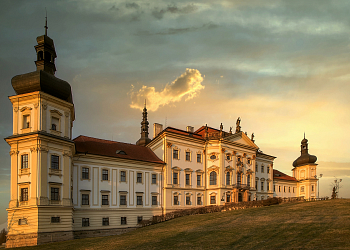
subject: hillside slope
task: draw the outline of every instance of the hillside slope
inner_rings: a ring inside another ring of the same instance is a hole
[[[297,249],[350,249],[349,237],[350,233],[350,200],[329,200],[327,201],[293,203],[257,208],[183,217],[155,225],[138,229],[124,235],[76,240],[49,244],[35,247],[21,248],[26,249],[101,249],[105,250],[112,249],[204,249]]]

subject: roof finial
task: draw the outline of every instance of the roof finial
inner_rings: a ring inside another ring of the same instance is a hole
[[[47,28],[48,30],[47,21],[47,11],[45,7],[46,16],[45,17],[45,27],[44,25],[45,30],[45,34],[47,37]]]
[[[305,131],[304,133],[304,140],[305,138]]]
[[[146,107],[146,100],[145,98],[144,107],[145,109]]]

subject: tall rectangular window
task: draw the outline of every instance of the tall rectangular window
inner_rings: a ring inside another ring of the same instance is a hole
[[[58,171],[59,167],[59,156],[55,155],[51,155],[51,169],[57,169]]]
[[[197,175],[197,186],[201,186],[201,175]]]
[[[126,182],[126,171],[121,171],[120,174],[120,181],[122,182]]]
[[[156,184],[157,182],[157,175],[156,174],[152,174],[152,184]]]
[[[265,182],[261,181],[261,191],[264,191],[264,183]]]
[[[264,166],[261,166],[261,173],[264,173]]]
[[[87,168],[83,167],[82,170],[82,179],[89,179],[89,168]]]
[[[267,166],[267,173],[270,173],[270,168],[271,167]]]
[[[226,172],[226,185],[230,185],[230,172]]]
[[[210,204],[216,204],[216,197],[217,196],[214,195],[210,196]]]
[[[108,195],[102,195],[102,205],[109,205]]]
[[[237,173],[237,185],[241,185],[241,173]]]
[[[24,169],[28,168],[28,154],[25,154],[21,155],[21,168]]]
[[[179,156],[178,151],[179,150],[175,149],[173,151],[173,158],[175,159],[179,159]]]
[[[104,226],[108,226],[109,224],[109,219],[110,218],[106,217],[102,219],[102,225]]]
[[[174,171],[173,176],[173,184],[178,184],[178,173],[175,173]]]
[[[142,183],[142,173],[137,173],[137,181],[135,182],[139,183]]]
[[[55,117],[52,117],[52,121],[51,119],[52,123],[51,126],[51,130],[55,130],[55,131],[59,129],[59,119]]]
[[[143,205],[143,203],[142,196],[137,196],[137,205]]]
[[[201,163],[201,154],[197,154],[197,163]]]
[[[24,115],[23,118],[23,129],[28,128],[30,128],[30,115]]]
[[[258,181],[255,181],[255,185],[257,192],[258,190]]]
[[[59,188],[57,188],[51,187],[51,200],[57,201],[60,200],[59,193]]]
[[[21,197],[20,201],[28,201],[28,188],[22,188],[21,191]]]
[[[250,187],[251,183],[251,176],[249,173],[247,176],[247,186]]]
[[[82,218],[82,227],[86,227],[90,226],[89,223],[89,218]]]
[[[190,174],[186,174],[186,185],[190,185]]]
[[[268,182],[267,183],[266,188],[267,186],[267,191],[271,190],[270,189],[270,186]]]
[[[126,199],[126,195],[120,195],[120,205],[127,205]]]
[[[108,170],[107,169],[103,169],[102,172],[102,180],[108,180]]]
[[[256,164],[255,168],[255,172],[258,172],[258,165]]]
[[[186,196],[186,205],[191,205],[190,196]]]
[[[197,205],[202,205],[201,197],[199,196],[197,196]]]
[[[158,205],[157,196],[152,196],[152,205]]]
[[[186,161],[190,161],[191,160],[190,157],[190,152],[186,152]]]
[[[121,217],[121,225],[126,225],[127,223],[127,217]]]
[[[288,189],[290,190],[288,192],[290,193],[291,192],[291,188],[289,187]]]
[[[89,194],[82,194],[82,205],[89,205]]]
[[[174,205],[179,205],[178,197],[176,194],[174,197]]]

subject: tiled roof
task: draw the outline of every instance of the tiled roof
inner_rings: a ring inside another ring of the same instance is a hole
[[[175,128],[171,127],[167,127],[164,131],[178,134],[187,136],[198,139],[203,139],[202,136],[196,133],[193,133],[182,130]]]
[[[214,135],[218,136],[218,133],[220,133],[220,131],[221,130],[210,127],[208,127],[208,133],[209,137],[213,136]],[[200,134],[204,139],[205,135],[205,126],[201,126],[200,128],[195,131],[195,133]],[[230,133],[223,131],[223,133],[224,137],[230,135]]]
[[[80,135],[80,136],[74,139],[76,151],[76,153],[83,153],[111,157],[142,161],[157,163],[165,163],[160,159],[158,158],[152,150],[146,147],[125,143],[94,138]]]
[[[276,179],[282,180],[293,181],[297,181],[297,179],[288,175],[285,174],[279,171],[274,169],[273,172],[273,178]]]

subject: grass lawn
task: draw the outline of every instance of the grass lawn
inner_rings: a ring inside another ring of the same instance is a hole
[[[85,249],[101,249],[105,250],[114,249],[282,249],[350,249],[350,199],[334,200],[285,204],[256,208],[182,217],[155,225],[144,227],[122,235],[74,240],[56,243],[52,243],[34,247],[16,248],[17,249],[50,249],[54,250]]]

